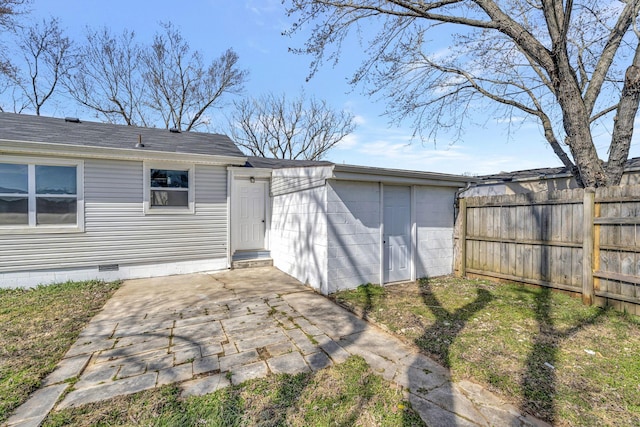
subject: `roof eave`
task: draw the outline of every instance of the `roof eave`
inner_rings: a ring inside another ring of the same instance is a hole
[[[146,160],[159,161],[178,161],[203,164],[238,165],[244,165],[247,160],[247,156],[241,157],[222,155],[173,152],[151,150],[143,148],[114,148],[90,146],[82,146],[67,144],[36,142],[0,139],[0,154],[39,155],[105,159],[124,160],[135,160],[142,161]]]
[[[476,178],[456,175],[442,174],[432,172],[414,171],[393,169],[389,169],[336,164],[333,168],[333,178],[339,180],[364,181],[371,181],[392,184],[419,185],[457,187],[456,188],[479,181]]]

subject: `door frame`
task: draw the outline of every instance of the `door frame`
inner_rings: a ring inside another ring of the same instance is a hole
[[[269,249],[269,234],[271,223],[271,202],[270,191],[271,169],[259,168],[237,167],[228,167],[227,180],[227,250],[228,269],[230,268],[233,254],[236,250],[237,240],[237,232],[235,223],[233,221],[233,214],[237,208],[238,192],[237,186],[238,182],[254,182],[265,186],[265,198],[264,202],[265,208],[265,226],[264,249]]]

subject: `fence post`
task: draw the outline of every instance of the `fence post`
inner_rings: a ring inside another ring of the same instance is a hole
[[[466,277],[466,252],[467,220],[467,203],[466,199],[462,198],[459,203],[460,227],[460,233],[459,237],[460,247],[460,273],[461,277]]]
[[[595,197],[595,188],[587,188],[584,190],[583,211],[583,269],[582,300],[584,305],[592,305],[593,301],[593,262],[594,240],[594,219]]]

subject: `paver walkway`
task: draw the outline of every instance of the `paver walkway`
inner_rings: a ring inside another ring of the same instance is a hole
[[[226,386],[273,373],[294,373],[314,371],[343,361],[352,354],[359,354],[383,377],[404,387],[411,403],[429,426],[544,425],[539,420],[520,414],[518,410],[482,388],[470,382],[452,383],[447,370],[389,334],[362,320],[302,285],[296,280],[272,267],[127,281],[91,321],[54,371],[44,380],[43,385],[8,421],[9,426],[38,426],[50,411],[107,399],[177,382],[186,396],[209,393]],[[67,379],[78,377],[73,389],[60,399],[68,386]]]

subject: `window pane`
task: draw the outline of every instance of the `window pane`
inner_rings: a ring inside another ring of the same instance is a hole
[[[151,187],[155,187],[188,188],[188,171],[156,169],[151,169]]]
[[[76,183],[76,167],[74,166],[69,167],[65,166],[42,166],[36,165],[35,169],[36,177],[36,194],[77,194]]]
[[[75,198],[62,198],[58,197],[54,198],[44,197],[38,197],[36,200],[36,221],[38,225],[43,224],[77,224],[77,202]]]
[[[151,200],[150,202],[152,207],[156,206],[183,207],[188,207],[188,191],[173,191],[151,190]]]
[[[28,225],[29,221],[28,212],[28,198],[24,197],[0,197],[0,225]]]
[[[0,193],[7,193],[28,194],[28,165],[12,164],[6,164],[0,163]]]

